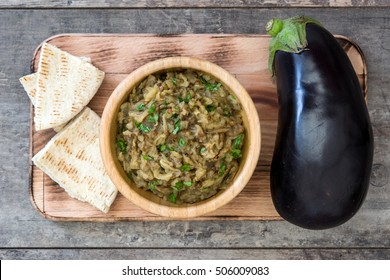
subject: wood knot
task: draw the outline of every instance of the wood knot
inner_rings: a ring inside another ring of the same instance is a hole
[[[388,182],[389,177],[389,173],[388,169],[385,165],[381,164],[373,164],[372,169],[370,184],[371,184],[376,187],[381,187],[385,186]]]

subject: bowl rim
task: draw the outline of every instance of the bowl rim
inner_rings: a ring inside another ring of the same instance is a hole
[[[261,130],[259,117],[255,106],[250,96],[244,87],[240,84],[236,78],[223,68],[211,62],[193,57],[178,56],[158,59],[147,63],[136,69],[124,78],[114,90],[106,103],[102,116],[99,136],[100,142],[100,149],[104,165],[107,173],[113,183],[121,194],[130,201],[139,207],[151,213],[170,218],[191,218],[203,215],[213,211],[223,206],[228,203],[241,192],[248,182],[255,170],[260,155],[261,145]],[[246,140],[247,155],[245,161],[242,162],[233,181],[226,190],[220,192],[208,199],[192,204],[185,204],[185,208],[173,204],[170,206],[157,203],[146,198],[132,189],[135,185],[132,187],[123,177],[118,169],[116,168],[118,160],[116,154],[116,149],[112,141],[112,137],[113,125],[116,125],[119,108],[130,91],[135,86],[149,75],[161,71],[167,71],[171,69],[190,69],[203,72],[214,77],[230,90],[239,100],[247,119],[247,126],[245,126],[247,136],[251,141]]]

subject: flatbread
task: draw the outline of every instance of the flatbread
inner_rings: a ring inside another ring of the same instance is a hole
[[[24,89],[29,97],[33,105],[35,106],[36,83],[37,79],[37,73],[34,73],[21,77],[19,80],[24,88]],[[63,124],[52,128],[55,132],[59,132],[66,124]]]
[[[27,75],[20,78],[19,80],[27,94],[31,101],[34,106],[35,106],[36,85],[37,81],[37,73],[33,73],[28,75]],[[81,60],[86,62],[91,63],[91,58],[89,57],[79,57]]]
[[[35,117],[34,115],[35,128],[37,131],[54,127],[66,123],[81,111],[85,107],[95,94],[99,88],[104,78],[105,73],[91,64],[56,47],[44,42],[41,49],[41,53],[38,67],[35,100]]]
[[[34,106],[35,106],[36,85],[37,79],[37,73],[34,73],[21,77],[19,80],[27,94],[31,101]]]
[[[20,78],[19,80],[27,94],[31,101],[31,102],[35,108],[35,104],[36,96],[35,98],[36,92],[36,86],[38,73],[33,73],[28,75],[27,75]],[[52,129],[56,132],[60,131],[66,124],[66,123],[55,127]],[[89,57],[80,57],[80,59],[86,62],[91,63],[91,58]]]
[[[36,154],[31,161],[44,172],[61,187],[72,197],[89,203],[103,212],[107,213],[117,194],[117,190],[107,175],[101,156],[99,145],[99,135],[100,117],[89,108],[87,107],[78,115],[63,129],[52,138],[43,149]]]

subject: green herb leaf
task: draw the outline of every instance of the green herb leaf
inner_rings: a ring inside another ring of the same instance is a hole
[[[185,140],[183,139],[185,138],[180,138],[179,141],[179,145],[180,147],[184,147],[186,144]]]
[[[142,156],[143,158],[144,159],[148,161],[154,160],[152,159],[154,158],[148,155],[144,155]]]
[[[213,90],[213,92],[218,90],[222,85],[221,83],[216,83],[218,84],[213,85],[211,89],[212,92]]]
[[[184,102],[188,104],[189,103],[191,99],[191,96],[188,92],[187,95],[185,99],[184,98]]]
[[[178,99],[180,102],[184,102],[188,104],[190,102],[191,96],[188,92],[185,98],[183,98],[179,96]]]
[[[244,139],[244,135],[242,134],[238,135],[234,140],[232,146],[233,149],[236,149],[241,148],[243,137]]]
[[[173,189],[177,191],[178,191],[183,187],[183,183],[181,182],[176,182],[174,186],[172,186]]]
[[[151,114],[155,113],[155,105],[153,102],[148,109],[148,113]]]
[[[153,129],[149,127],[144,125],[144,124],[137,122],[135,122],[136,127],[141,131],[145,133],[147,133],[151,131]]]
[[[162,146],[161,144],[159,148],[160,152],[164,152],[168,150],[168,149],[167,145],[163,144]]]
[[[123,139],[122,138],[117,141],[117,146],[121,152],[126,153],[127,151],[127,142]]]
[[[215,106],[211,105],[206,105],[205,107],[208,112],[211,112],[215,110],[217,108]]]
[[[161,183],[160,181],[156,180],[155,180],[149,183],[149,189],[151,190],[155,190],[157,185],[160,185]]]
[[[189,171],[193,168],[188,164],[185,164],[181,166],[180,169],[182,171]]]
[[[174,130],[171,132],[175,135],[179,132],[181,127],[181,123],[180,119],[177,119],[174,124]]]
[[[207,90],[211,91],[212,92],[213,92],[219,89],[222,85],[221,83],[213,84],[204,79],[205,78],[201,76],[200,79],[202,83],[203,83]]]
[[[175,124],[175,127],[173,131],[171,132],[175,135],[179,132],[180,128],[180,126],[176,126]]]
[[[137,106],[136,109],[138,111],[143,111],[145,108],[145,104],[141,104]]]
[[[222,161],[222,162],[219,169],[219,175],[222,176],[223,176],[226,170],[226,166],[227,168],[225,161]]]
[[[174,150],[176,149],[165,144],[162,144],[159,148],[160,152],[172,151],[176,151]]]
[[[227,108],[225,107],[223,110],[223,116],[229,117],[233,115],[232,114],[231,111]]]
[[[189,181],[185,181],[187,182],[183,182],[184,185],[188,187],[191,187],[193,184],[193,182]]]
[[[240,149],[233,149],[231,152],[231,154],[234,159],[238,159],[242,157],[242,153]]]
[[[176,193],[172,193],[168,196],[168,200],[173,203],[176,203],[177,195]]]
[[[202,147],[201,149],[200,147],[200,154],[203,154],[207,151],[206,147]]]
[[[159,119],[159,117],[158,113],[154,113],[153,115],[148,116],[147,121],[151,123],[157,123]]]
[[[174,77],[173,76],[172,81],[175,86],[177,85],[177,81],[176,77]]]

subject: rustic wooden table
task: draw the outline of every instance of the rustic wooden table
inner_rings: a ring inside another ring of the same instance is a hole
[[[390,259],[390,184],[389,179],[390,157],[390,78],[390,3],[386,0],[365,1],[361,0],[322,1],[318,0],[292,1],[279,0],[269,1],[198,1],[134,1],[106,0],[78,1],[5,0],[0,3],[0,226],[0,259],[113,259],[142,258],[211,259],[219,258],[282,259]],[[28,73],[33,51],[40,42],[50,36],[61,33],[148,33],[169,34],[192,33],[227,33],[255,34],[264,33],[263,26],[272,17],[287,17],[299,14],[315,17],[332,32],[350,37],[360,45],[366,56],[368,67],[368,105],[375,136],[375,148],[374,163],[369,192],[362,208],[354,218],[345,224],[333,229],[321,231],[312,231],[301,229],[283,221],[237,221],[125,222],[105,223],[83,222],[54,222],[43,218],[33,207],[29,199],[29,124],[30,120],[29,101],[17,79]]]

